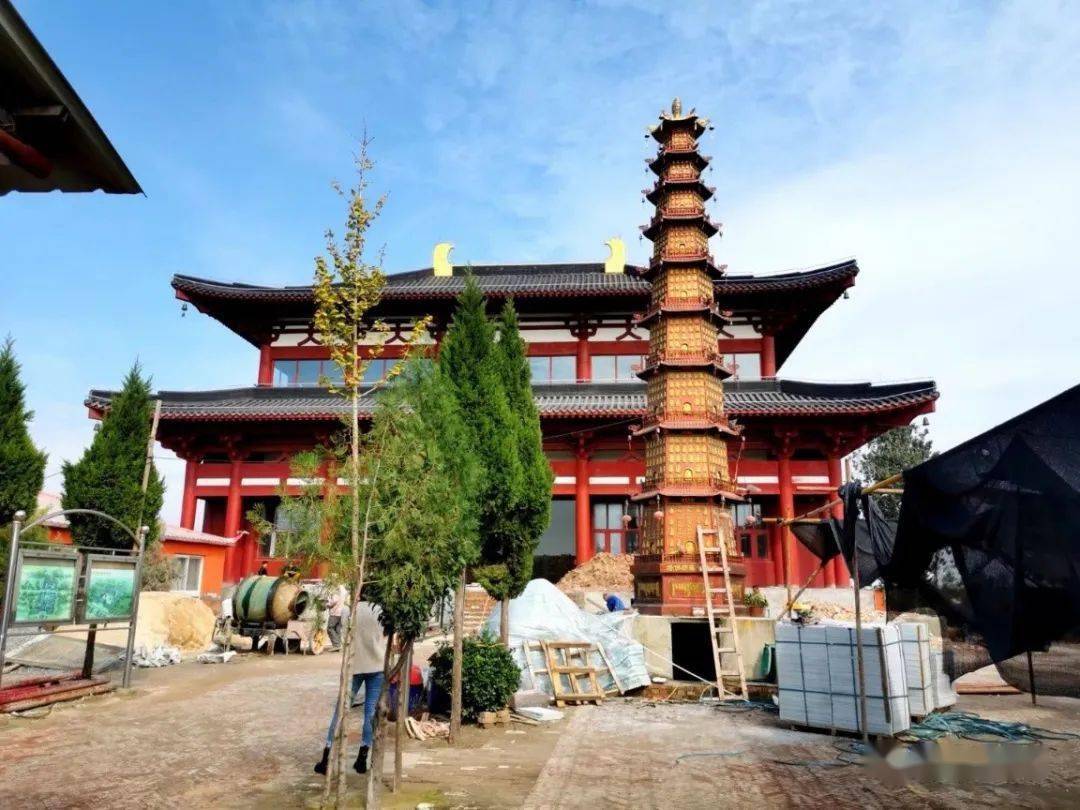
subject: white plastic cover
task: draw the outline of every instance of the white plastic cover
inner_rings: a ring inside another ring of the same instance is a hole
[[[621,693],[648,685],[650,681],[646,668],[644,647],[630,637],[630,623],[635,614],[631,611],[594,615],[583,610],[548,580],[535,579],[530,581],[521,595],[510,601],[510,646],[516,661],[523,670],[522,688],[537,689],[552,693],[550,679],[545,675],[537,676],[535,684],[531,673],[527,671],[523,641],[577,641],[601,644],[616,674]],[[590,664],[597,667],[600,673],[598,680],[601,687],[607,690],[615,686],[598,652],[590,654]],[[500,609],[496,604],[483,627],[497,637],[500,631]],[[533,670],[546,669],[547,665],[539,651],[533,651],[531,663]]]

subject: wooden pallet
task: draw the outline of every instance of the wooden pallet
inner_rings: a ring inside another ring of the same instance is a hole
[[[588,655],[593,649],[593,644],[586,642],[573,642],[541,641],[548,667],[548,672],[551,679],[556,706],[563,707],[569,702],[576,703],[601,703],[605,696],[597,681],[597,669],[588,663]]]

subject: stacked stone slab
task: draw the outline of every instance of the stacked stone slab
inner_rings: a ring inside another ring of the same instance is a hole
[[[703,615],[705,595],[697,547],[698,526],[716,530],[728,549],[734,601],[741,607],[745,569],[739,560],[728,503],[739,498],[729,472],[729,443],[739,435],[725,415],[723,381],[732,374],[718,350],[719,330],[726,321],[714,298],[714,281],[724,273],[709,254],[709,239],[720,230],[707,216],[704,205],[714,191],[703,183],[700,174],[710,161],[698,151],[698,139],[708,128],[708,121],[691,111],[684,116],[678,98],[650,131],[660,146],[649,167],[658,176],[655,186],[644,194],[657,207],[653,219],[641,230],[655,245],[647,273],[652,285],[650,309],[636,320],[649,330],[649,352],[640,376],[648,384],[645,420],[635,432],[645,440],[646,473],[641,492],[634,499],[644,502],[644,521],[634,568],[636,606],[644,613],[671,615]],[[710,571],[720,571],[720,554],[708,555]],[[707,544],[718,546],[715,536]]]

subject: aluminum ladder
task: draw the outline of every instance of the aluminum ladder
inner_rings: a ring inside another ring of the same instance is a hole
[[[699,525],[697,529],[697,543],[704,587],[705,603],[716,676],[716,686],[721,700],[731,696],[746,700],[748,696],[739,636],[735,623],[735,612],[731,587],[727,548],[717,529],[708,528]],[[710,579],[707,557],[708,553],[720,553],[723,587],[714,587]],[[722,670],[721,665],[722,655],[734,655],[737,668],[733,670]],[[731,692],[724,687],[724,676],[738,677],[739,692]],[[713,597],[721,593],[724,598],[720,607],[714,606]],[[706,546],[706,537],[715,538],[717,545],[713,547]]]

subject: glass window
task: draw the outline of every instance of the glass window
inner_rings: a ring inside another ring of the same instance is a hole
[[[732,515],[736,527],[742,527],[746,525],[747,518],[752,515],[755,518],[761,518],[761,508],[760,504],[751,502],[744,502],[731,505]]]
[[[330,360],[323,360],[321,368],[321,376],[325,378],[331,384],[341,384],[343,381],[343,375],[340,367],[334,362]]]
[[[185,590],[196,592],[200,591],[202,566],[202,557],[188,557],[186,584]]]
[[[562,356],[555,356],[551,358],[551,380],[554,382],[572,382],[576,380],[576,359],[574,356],[564,355]]]
[[[756,353],[737,353],[732,356],[731,361],[735,368],[735,372],[734,376],[736,379],[751,380],[761,379],[761,374],[760,355]]]
[[[295,384],[296,374],[296,360],[275,360],[273,366],[273,384],[276,386],[286,386]]]
[[[321,360],[299,360],[297,363],[298,371],[295,384],[308,386],[317,384],[320,372]]]
[[[362,382],[365,384],[373,384],[381,380],[383,376],[385,367],[384,360],[380,359],[369,360],[364,368]]]
[[[595,550],[599,552],[604,551],[614,554],[624,553],[624,527],[622,519],[624,512],[624,504],[620,501],[602,501],[593,503],[593,522]]]
[[[643,365],[641,356],[636,355],[619,355],[617,358],[617,368],[616,379],[623,381],[631,381],[637,379],[637,373]]]
[[[591,376],[594,381],[608,381],[616,379],[616,355],[596,355],[591,358]]]
[[[528,358],[532,382],[546,382],[550,381],[550,358],[542,356],[532,356]]]
[[[542,536],[534,553],[538,556],[563,555],[573,555],[575,551],[575,502],[574,498],[557,497],[552,499],[551,521]]]
[[[172,555],[170,561],[173,575],[170,585],[171,590],[197,593],[201,590],[202,557],[186,555]]]

